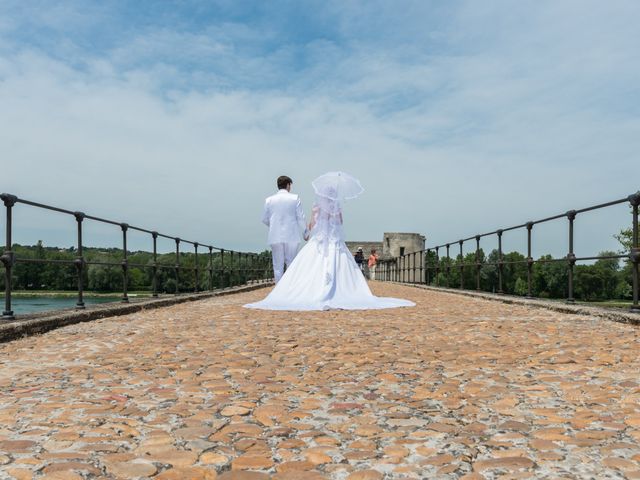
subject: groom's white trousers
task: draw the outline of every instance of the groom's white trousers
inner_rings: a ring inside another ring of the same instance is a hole
[[[274,276],[275,282],[278,283],[285,270],[285,265],[289,267],[297,253],[299,243],[277,243],[275,244],[271,244]]]

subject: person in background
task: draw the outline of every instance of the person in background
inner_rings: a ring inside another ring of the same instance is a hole
[[[358,247],[355,255],[354,256],[355,261],[363,275],[364,275],[364,261],[365,261],[362,247]]]
[[[370,274],[370,278],[371,280],[375,280],[375,274],[378,258],[379,258],[376,252],[376,249],[371,249],[370,255],[368,259],[368,266]]]

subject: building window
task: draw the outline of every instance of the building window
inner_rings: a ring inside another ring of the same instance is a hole
[[[398,255],[403,256],[405,253],[405,247],[401,246],[403,247],[400,247],[400,254]]]

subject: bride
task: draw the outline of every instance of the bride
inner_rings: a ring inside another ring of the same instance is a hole
[[[308,243],[300,251],[275,287],[264,300],[244,306],[250,308],[272,310],[321,310],[338,309],[353,310],[378,309],[411,306],[416,304],[407,300],[374,296],[344,241],[342,206],[345,200],[356,198],[364,191],[358,180],[342,172],[331,172],[317,178],[312,184],[316,194],[316,198],[309,227],[311,237]]]

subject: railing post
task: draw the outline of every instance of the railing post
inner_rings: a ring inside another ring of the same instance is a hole
[[[254,283],[260,283],[261,277],[261,259],[258,253],[253,255],[254,261]]]
[[[526,226],[527,230],[527,292],[527,298],[532,298],[532,272],[533,262],[531,244],[533,222],[527,222]]]
[[[259,283],[265,283],[266,280],[265,275],[265,264],[263,255],[257,254],[257,258],[258,264],[257,268],[259,269],[258,272],[258,277]]]
[[[401,257],[402,267],[402,278],[401,283],[406,283],[408,278],[407,265],[407,256],[406,254]]]
[[[504,261],[502,247],[502,240],[503,230],[497,230],[498,240],[498,294],[504,294],[503,287],[503,273]]]
[[[640,191],[628,197],[632,207],[632,242],[630,252],[630,260],[632,263],[632,273],[633,293],[632,291],[633,302],[631,308],[632,311],[640,311],[639,297],[640,283],[640,235],[638,223],[639,219]]]
[[[460,248],[460,285],[459,287],[461,290],[464,289],[464,265],[463,246],[463,240],[458,241]]]
[[[152,282],[152,297],[158,297],[157,273],[158,269],[157,264],[157,244],[158,232],[152,232],[153,246],[153,254],[152,275],[153,273]]]
[[[74,262],[77,270],[77,274],[78,296],[76,306],[77,309],[85,309],[85,304],[83,300],[83,291],[84,287],[83,283],[84,265],[85,264],[83,255],[82,238],[82,222],[86,215],[82,212],[73,212],[77,223],[77,256]]]
[[[429,271],[428,267],[429,251],[427,250],[425,256],[425,251],[421,250],[420,253],[420,283],[424,282],[425,286],[429,284]]]
[[[393,260],[394,263],[393,268],[393,277],[395,282],[398,282],[399,280],[399,257],[395,257]]]
[[[239,254],[239,265],[241,276],[241,284],[243,285],[247,283],[247,261],[246,252],[244,255],[241,251]],[[244,261],[243,259],[244,256]]]
[[[417,283],[416,280],[416,269],[417,271],[416,264],[417,252],[413,252],[412,259],[412,283]]]
[[[123,296],[121,301],[124,303],[129,303],[128,292],[128,264],[127,241],[127,236],[128,224],[124,223],[120,224],[123,235],[123,259],[121,265],[122,265],[123,279]]]
[[[435,250],[436,257],[435,259],[436,263],[435,270],[435,282],[437,288],[439,285],[440,262],[439,255],[439,248],[441,247],[437,246]]]
[[[226,283],[225,279],[224,264],[224,254],[225,250],[221,248],[220,253],[221,257],[220,268],[220,278],[221,276],[220,284],[220,288],[224,290]]]
[[[565,213],[569,221],[569,252],[567,256],[568,270],[568,282],[567,303],[575,303],[574,294],[574,268],[576,261],[576,257],[574,253],[574,221],[576,217],[576,210],[572,210]]]
[[[481,268],[480,259],[480,236],[476,234],[475,240],[476,238],[476,291],[480,291],[480,272]]]
[[[275,281],[275,274],[273,268],[273,252],[270,251],[268,255],[268,260],[267,258],[268,264],[268,266],[271,277],[270,277],[272,281]]]
[[[176,249],[175,262],[175,272],[176,288],[175,295],[178,295],[180,292],[180,288],[179,284],[180,278],[179,274],[180,266],[180,254],[179,247],[181,240],[180,238],[175,238]]]
[[[0,259],[4,266],[5,270],[5,307],[2,314],[3,320],[11,320],[15,318],[12,308],[12,272],[15,261],[15,256],[12,250],[12,208],[18,200],[16,196],[7,194],[0,195],[6,208],[6,237],[5,250]]]
[[[449,288],[450,286],[450,268],[451,264],[450,259],[450,244],[446,244],[447,259],[446,272],[446,287]]]
[[[249,273],[250,275],[249,266],[249,255],[248,253],[244,253],[243,272],[243,284],[248,284],[249,282]]]
[[[195,293],[199,293],[199,276],[198,255],[198,248],[199,244],[195,241],[194,246],[195,261],[194,274],[195,280],[194,285],[194,289]]]
[[[213,291],[213,248],[214,247],[210,246],[208,247],[209,251],[209,291]]]
[[[230,283],[229,281],[230,287],[236,286],[234,284],[234,273],[235,269],[234,260],[234,250],[230,251]]]

